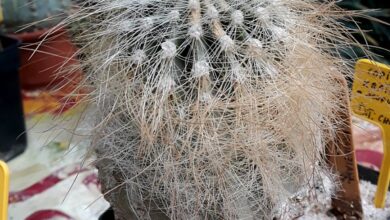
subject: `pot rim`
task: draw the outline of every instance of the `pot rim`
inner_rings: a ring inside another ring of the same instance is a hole
[[[13,37],[20,40],[21,42],[26,43],[30,43],[39,41],[43,40],[48,37],[56,35],[61,35],[65,33],[66,32],[65,28],[61,26],[61,27],[48,28],[40,29],[35,30],[37,31],[29,32],[24,32],[9,34],[9,36]]]

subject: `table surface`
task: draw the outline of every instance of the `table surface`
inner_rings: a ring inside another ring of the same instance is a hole
[[[11,171],[9,206],[9,219],[20,220],[25,219],[30,220],[53,219],[96,220],[104,211],[108,209],[109,205],[102,197],[97,179],[97,170],[90,165],[93,158],[85,159],[89,142],[83,135],[89,131],[88,120],[81,117],[86,105],[75,102],[64,106],[63,100],[64,94],[60,92],[36,91],[23,92],[23,98],[28,140],[27,150],[22,154],[8,162]]]

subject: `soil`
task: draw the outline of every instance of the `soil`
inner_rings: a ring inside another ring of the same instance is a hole
[[[329,189],[325,186],[321,189],[319,188],[308,194],[312,194],[311,195],[304,197],[301,195],[296,195],[293,199],[297,201],[299,205],[289,209],[287,214],[282,215],[282,219],[288,219],[311,220],[315,219],[318,220],[333,220],[338,219],[329,211],[331,207],[331,199],[329,195],[330,194],[325,192]],[[390,220],[390,192],[387,193],[387,199],[386,203],[385,208],[381,209],[375,208],[373,201],[376,190],[376,186],[369,182],[361,180],[360,185],[361,198],[363,207],[364,215],[364,220]],[[313,202],[312,198],[313,199],[319,202]]]

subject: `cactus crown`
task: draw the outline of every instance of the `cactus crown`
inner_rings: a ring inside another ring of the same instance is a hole
[[[346,63],[332,50],[341,43],[349,44],[345,31],[336,20],[342,16],[333,6],[333,2],[321,3],[316,1],[292,0],[87,0],[69,22],[83,21],[82,29],[75,38],[82,43],[83,62],[88,83],[95,88],[91,95],[96,105],[95,111],[97,126],[94,138],[94,145],[98,155],[98,168],[107,178],[101,178],[107,190],[123,186],[128,198],[128,205],[139,218],[149,218],[153,209],[161,210],[171,219],[269,218],[280,213],[281,207],[291,195],[300,190],[312,187],[313,179],[320,179],[324,172],[330,176],[330,172],[324,167],[323,156],[326,143],[330,141],[338,127],[333,114],[341,106],[337,98],[340,94],[339,85],[334,83],[334,79],[349,72]],[[110,199],[114,205],[123,195],[114,195]]]

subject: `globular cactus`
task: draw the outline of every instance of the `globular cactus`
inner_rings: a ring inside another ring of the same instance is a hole
[[[337,46],[349,44],[347,31],[336,21],[345,14],[334,6],[334,2],[297,0],[87,0],[66,23],[77,23],[81,28],[74,37],[80,44],[87,84],[94,88],[90,95],[95,105],[96,128],[93,138],[93,148],[97,153],[97,162],[104,191],[120,219],[154,219],[156,211],[171,219],[270,219],[281,214],[282,207],[295,192],[312,188],[313,182],[332,175],[325,163],[325,146],[332,141],[340,126],[335,113],[346,106],[339,99],[342,89],[336,81],[350,72],[347,63],[338,55]]]
[[[13,33],[22,29],[25,31],[31,31],[38,28],[48,28],[52,27],[56,25],[62,20],[66,17],[66,11],[69,10],[72,5],[71,0],[4,0],[0,1],[4,14],[3,28],[5,32]]]

